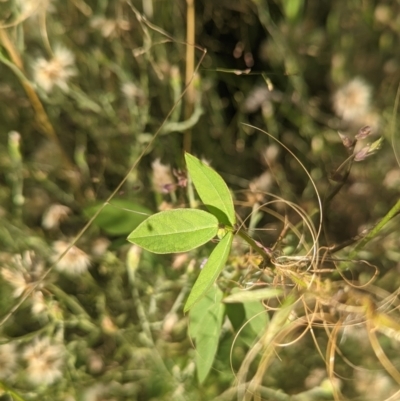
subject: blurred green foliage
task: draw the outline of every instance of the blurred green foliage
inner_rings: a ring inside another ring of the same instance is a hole
[[[299,206],[318,225],[315,191],[303,169],[273,138],[280,140],[302,161],[324,199],[336,185],[330,174],[349,156],[337,132],[352,138],[365,124],[373,128],[371,143],[380,136],[386,139],[377,155],[353,165],[347,179],[326,208],[321,247],[355,243],[357,236],[387,213],[399,198],[400,172],[393,148],[400,154],[394,105],[400,79],[398,40],[400,26],[398,1],[354,1],[248,0],[196,1],[196,45],[208,50],[195,78],[195,102],[192,118],[187,119],[180,97],[185,85],[187,3],[183,0],[99,0],[2,0],[0,4],[0,265],[0,344],[15,344],[14,354],[0,345],[0,386],[5,392],[0,399],[49,400],[231,400],[243,389],[233,387],[238,372],[243,383],[255,376],[270,348],[255,356],[246,372],[240,371],[246,358],[273,331],[286,316],[277,301],[267,313],[268,329],[260,338],[254,332],[257,321],[244,325],[251,313],[240,304],[228,304],[220,333],[216,362],[202,386],[197,383],[194,360],[199,357],[187,333],[187,319],[181,311],[207,250],[173,258],[156,256],[130,247],[124,238],[144,216],[125,211],[126,207],[146,214],[161,209],[187,206],[186,192],[176,183],[183,179],[183,132],[191,131],[193,153],[210,161],[234,192],[237,215],[248,223],[258,241],[268,248],[279,242],[278,250],[293,257],[299,251],[297,237],[291,232],[280,242],[286,219],[304,234],[299,215],[287,205],[274,203],[254,221],[257,209],[267,191]],[[322,280],[319,294],[305,293],[302,305],[288,306],[291,318],[314,311],[311,299],[320,296],[326,316],[316,321],[313,333],[302,336],[304,325],[288,333],[278,350],[261,381],[259,390],[263,399],[333,399],[332,388],[336,389],[336,399],[383,400],[399,390],[399,378],[390,365],[378,360],[366,319],[378,329],[378,342],[394,366],[399,366],[398,348],[399,224],[397,215],[356,257],[380,268],[372,286],[355,290],[350,283],[365,284],[376,274],[369,264],[348,261],[343,272]],[[278,283],[238,241],[218,285],[228,295],[234,283],[243,288],[262,282],[271,283],[289,292],[287,277],[281,275]],[[27,351],[36,338],[49,338],[63,348],[63,377],[38,385],[33,383]],[[81,264],[84,273],[74,276],[57,269],[48,270],[61,255],[52,244],[56,241],[68,242],[77,239],[74,257],[69,252],[60,260]],[[112,200],[83,233],[92,205],[102,205],[111,196]],[[68,206],[68,215],[51,215],[49,226],[42,224],[52,205]],[[325,364],[334,342],[344,357],[336,356],[333,374]],[[154,165],[156,159],[173,168],[157,176]],[[79,250],[90,256],[90,269],[79,257]],[[340,330],[328,325],[328,317],[344,325]],[[335,255],[346,261],[349,253],[345,247]],[[243,123],[267,130],[271,137]],[[331,261],[325,260],[322,268],[333,269]],[[204,53],[196,48],[196,63]]]

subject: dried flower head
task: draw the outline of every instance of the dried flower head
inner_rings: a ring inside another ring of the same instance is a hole
[[[65,220],[71,212],[71,210],[69,207],[59,204],[53,204],[47,209],[43,215],[42,220],[42,228],[49,230],[58,228],[61,222]]]
[[[176,270],[180,269],[186,265],[189,260],[189,254],[187,253],[181,253],[179,254],[175,254],[173,260],[172,267],[175,271]]]
[[[62,272],[67,273],[71,275],[79,275],[85,272],[89,268],[90,264],[90,258],[86,253],[75,246],[71,247],[60,260],[58,260],[63,253],[69,248],[70,244],[64,241],[56,241],[53,245],[53,249],[55,253],[53,259],[56,263],[56,269]]]
[[[47,310],[47,305],[44,298],[42,291],[35,291],[32,295],[32,313],[35,315],[39,315],[41,314]]]
[[[25,19],[30,17],[38,13],[46,11],[49,7],[51,11],[52,9],[50,0],[17,0],[16,3],[18,6],[21,13],[20,17],[21,19]]]
[[[130,31],[130,25],[129,21],[122,19],[107,19],[103,17],[93,17],[90,24],[94,29],[98,29],[101,33],[104,38],[110,38],[119,36],[121,31]]]
[[[128,100],[132,100],[134,99],[143,101],[146,97],[146,96],[143,90],[137,86],[134,82],[126,82],[121,86],[121,90],[124,95]]]
[[[159,158],[152,162],[152,167],[153,173],[152,177],[153,187],[156,192],[164,194],[171,192],[171,186],[175,187],[174,186],[175,182],[171,173],[170,165],[163,165]]]
[[[8,343],[0,345],[0,379],[5,379],[9,377],[15,370],[17,365],[16,360],[17,362],[17,355],[15,347],[15,344],[11,343]]]
[[[93,255],[99,257],[103,255],[104,255],[111,243],[107,238],[103,237],[99,237],[93,241],[91,248],[91,251]]]
[[[268,146],[262,151],[261,155],[262,161],[266,166],[270,166],[274,164],[277,160],[280,153],[280,149],[278,145],[273,144]]]
[[[262,85],[264,86],[256,86],[248,95],[245,99],[242,106],[244,113],[253,113],[257,111],[265,105],[269,105],[273,102],[278,102],[282,100],[282,94],[278,91],[274,90],[273,86],[268,86]]]
[[[42,276],[44,269],[43,261],[36,257],[34,251],[27,251],[22,255],[15,255],[12,260],[10,266],[1,269],[1,274],[4,280],[8,282],[14,289],[13,296],[16,298],[22,295],[26,291],[30,290],[34,286],[35,286]]]
[[[72,76],[76,75],[76,71],[74,67],[74,55],[66,48],[59,46],[55,48],[53,58],[49,61],[43,58],[40,58],[36,60],[33,66],[33,72],[34,80],[37,84],[47,92],[51,92],[54,86],[57,86],[66,92],[68,88],[67,82]]]
[[[337,116],[349,123],[358,122],[364,118],[370,111],[372,92],[371,87],[363,80],[357,77],[352,80],[337,90],[333,97],[333,107]]]
[[[53,383],[62,376],[62,370],[64,351],[61,345],[52,344],[47,336],[46,338],[40,339],[35,339],[32,344],[26,347],[23,353],[23,359],[27,362],[26,374],[29,381],[35,385],[49,385]]]

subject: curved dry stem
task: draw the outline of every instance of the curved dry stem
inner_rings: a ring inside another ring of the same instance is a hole
[[[249,380],[247,376],[251,366],[261,354],[261,359],[257,364],[257,370],[246,390],[257,397],[257,388],[262,385],[263,377],[277,354],[277,349],[293,345],[310,332],[317,350],[321,358],[325,362],[335,400],[343,400],[337,379],[346,380],[335,372],[336,355],[340,356],[344,363],[356,370],[367,370],[355,365],[343,355],[338,344],[340,332],[344,335],[347,328],[358,326],[365,327],[368,332],[369,341],[378,360],[391,376],[399,383],[400,373],[386,355],[376,336],[377,331],[394,340],[400,341],[400,324],[392,314],[398,310],[400,302],[394,295],[370,285],[357,285],[356,281],[347,284],[342,281],[335,282],[323,281],[318,275],[310,287],[298,284],[312,279],[310,272],[296,273],[292,271],[276,269],[275,273],[282,279],[287,278],[293,280],[298,289],[293,289],[290,296],[297,301],[287,307],[283,305],[276,307],[265,304],[266,310],[275,312],[270,325],[248,353],[237,375],[238,386],[241,386]],[[321,349],[314,333],[314,328],[322,328],[326,331],[328,342],[325,350]],[[287,340],[292,334],[296,334],[294,338]],[[243,390],[238,396],[245,396]],[[296,316],[295,321],[291,320],[291,316]]]
[[[335,400],[340,400],[342,397],[341,393],[337,385],[335,385],[335,376],[334,367],[335,363],[336,345],[338,334],[342,326],[342,322],[339,320],[335,325],[331,333],[329,334],[326,355],[326,360],[328,376],[332,384],[333,395]]]
[[[377,277],[379,273],[379,270],[377,266],[372,264],[365,260],[357,260],[345,259],[341,260],[335,259],[331,259],[332,263],[333,261],[336,269],[335,272],[339,273],[340,276],[343,281],[347,284],[355,288],[359,289],[366,288],[374,282]],[[363,263],[368,266],[372,268],[374,271],[372,276],[367,282],[367,283],[360,285],[356,285],[354,281],[347,279],[343,273],[343,269],[342,269],[335,263],[340,261],[341,262],[345,261],[348,262],[352,262]]]
[[[277,200],[266,202],[257,206],[253,208],[252,212],[240,223],[239,230],[245,226],[246,221],[250,219],[252,214],[254,214],[261,210],[274,217],[281,221],[284,225],[284,227],[289,227],[295,235],[301,242],[302,235],[298,229],[292,224],[288,221],[287,216],[284,216],[274,210],[267,207],[268,205],[281,202],[287,204],[295,210],[297,214],[299,214],[302,219],[306,216],[305,212],[304,215],[293,207],[297,206],[296,205],[277,196],[272,194],[266,193],[266,194],[271,196],[277,198]],[[272,246],[272,250],[276,248],[279,242],[279,238],[278,241]],[[239,205],[246,205],[246,203],[237,201],[235,203]],[[307,245],[305,242],[304,244],[305,248]],[[254,228],[251,230],[256,231],[256,229]],[[261,231],[264,229],[258,229]]]
[[[286,298],[286,306],[285,306],[275,313],[266,330],[260,338],[249,351],[242,364],[237,375],[237,380],[239,385],[246,382],[247,374],[253,361],[261,354],[261,360],[258,366],[257,371],[251,383],[251,388],[246,389],[251,392],[255,392],[258,386],[261,385],[263,373],[264,373],[271,362],[275,351],[274,341],[284,337],[279,335],[287,325],[292,326],[294,322],[289,322],[288,318],[292,311],[296,303],[290,298]],[[244,399],[244,392],[238,395],[243,397],[239,399]]]
[[[386,355],[381,346],[379,342],[375,333],[376,328],[373,323],[373,319],[370,315],[366,322],[367,326],[368,336],[370,343],[377,358],[382,365],[385,369],[400,386],[400,373],[392,363]]]
[[[236,378],[236,374],[233,365],[233,352],[236,341],[239,339],[241,333],[245,328],[249,323],[250,325],[251,320],[256,319],[260,314],[267,313],[267,309],[265,312],[260,312],[255,315],[243,324],[235,335],[233,340],[232,345],[230,349],[230,365],[231,371]]]
[[[297,161],[310,180],[316,194],[317,199],[319,207],[320,213],[319,223],[316,238],[318,242],[322,229],[323,217],[322,213],[323,213],[322,201],[315,183],[310,174],[305,167],[298,158],[289,148],[276,138],[267,132],[255,126],[249,124],[241,123],[244,125],[259,131],[265,134],[275,141],[289,152],[293,158]]]

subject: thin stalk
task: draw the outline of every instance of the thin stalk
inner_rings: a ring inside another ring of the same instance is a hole
[[[82,317],[89,321],[93,329],[98,329],[98,327],[91,322],[91,318],[86,311],[74,297],[66,293],[61,289],[54,284],[48,283],[47,288],[58,300],[64,303],[66,307],[70,309],[74,316],[78,317]]]
[[[186,0],[187,6],[187,20],[186,43],[186,64],[185,83],[188,89],[185,98],[185,103],[184,116],[185,120],[189,119],[193,112],[195,97],[195,88],[192,81],[195,69],[195,49],[194,45],[195,41],[195,13],[194,0]],[[183,147],[186,152],[191,152],[191,130],[187,129],[184,135]]]
[[[361,241],[357,244],[349,256],[350,259],[354,258],[361,249],[370,241],[378,235],[378,234],[388,222],[398,214],[400,213],[400,198],[396,203],[384,217],[369,231],[367,235],[363,237]]]
[[[386,224],[398,214],[400,213],[400,198],[396,203],[384,217],[362,238],[350,253],[347,260],[352,260],[356,259],[358,252],[365,247],[366,244],[376,237]],[[342,244],[340,244],[331,250],[332,253],[336,252],[351,244],[353,242],[359,238],[357,237],[349,240]],[[338,270],[344,270],[347,268],[347,264],[342,264],[342,263],[337,266]]]
[[[271,257],[271,255],[266,252],[263,248],[258,245],[256,241],[249,236],[244,230],[240,229],[237,232],[238,235],[249,244],[251,248],[262,256],[265,261],[270,261]]]

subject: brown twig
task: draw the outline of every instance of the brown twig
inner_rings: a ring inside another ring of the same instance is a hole
[[[187,6],[187,17],[186,46],[186,62],[185,83],[188,88],[185,98],[184,119],[187,120],[192,115],[194,107],[195,97],[195,88],[193,84],[193,77],[195,69],[195,49],[194,45],[195,41],[195,13],[194,0],[186,0]],[[183,145],[184,151],[190,153],[191,149],[191,130],[187,129],[184,135]]]

